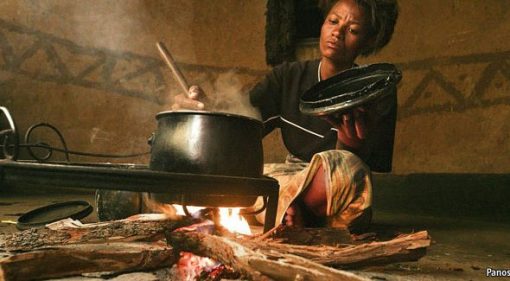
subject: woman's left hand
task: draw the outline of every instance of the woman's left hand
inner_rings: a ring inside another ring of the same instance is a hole
[[[336,146],[344,146],[345,148],[358,149],[362,146],[367,135],[366,121],[365,118],[366,113],[366,109],[362,107],[358,107],[347,112],[335,115],[330,115],[326,116],[326,120],[333,126],[338,130],[338,140],[340,144]]]

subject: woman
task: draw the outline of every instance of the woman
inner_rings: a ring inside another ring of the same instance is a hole
[[[299,110],[299,97],[309,88],[320,81],[331,77],[354,66],[356,58],[360,55],[368,55],[376,52],[386,45],[391,38],[398,14],[398,10],[396,0],[340,0],[331,2],[327,10],[327,15],[321,29],[320,44],[321,60],[312,61],[285,63],[273,69],[271,73],[250,92],[250,102],[260,110],[264,123],[266,134],[277,127],[281,128],[283,141],[291,154],[284,165],[265,165],[265,173],[277,179],[280,185],[280,196],[277,217],[277,224],[284,220],[289,225],[317,226],[326,224],[333,227],[349,227],[354,231],[359,231],[368,225],[371,217],[371,186],[370,171],[390,172],[396,119],[396,94],[388,95],[383,99],[368,105],[324,119],[303,115]],[[192,86],[188,96],[180,95],[176,96],[173,108],[204,109],[204,104],[200,101],[204,96],[200,88]]]

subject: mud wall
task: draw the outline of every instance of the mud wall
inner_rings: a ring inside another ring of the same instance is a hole
[[[398,63],[405,75],[399,90],[399,113],[395,151],[395,172],[439,172],[504,173],[510,171],[510,124],[510,69],[509,65],[510,45],[510,2],[494,0],[486,1],[401,1],[401,16],[394,40],[381,54],[381,58]]]
[[[267,71],[263,58],[264,3],[260,1],[221,1],[211,5],[203,5],[204,1],[96,1],[82,2],[53,0],[49,1],[1,1],[0,6],[0,104],[9,108],[22,134],[32,125],[41,122],[49,123],[61,130],[70,150],[119,155],[148,152],[147,139],[156,128],[155,114],[170,109],[171,97],[181,91],[170,72],[161,59],[155,45],[157,41],[165,42],[191,84],[199,84],[208,92],[216,91],[218,78],[234,80],[236,87],[248,87]],[[141,157],[122,159],[72,156],[72,161],[102,161],[147,163],[148,159],[147,155]],[[32,142],[41,141],[61,147],[55,134],[46,129],[36,129],[33,134]],[[52,160],[63,160],[62,155],[56,155]],[[230,74],[235,71],[235,80]]]
[[[116,154],[148,152],[147,138],[156,128],[155,113],[169,109],[171,96],[181,91],[157,53],[154,43],[160,40],[165,42],[191,83],[202,85],[209,92],[223,91],[217,79],[231,81],[241,91],[247,89],[267,72],[264,49],[265,1],[219,0],[210,5],[198,0],[186,1],[89,1],[83,2],[56,0],[36,1],[9,0],[0,2],[0,104],[9,108],[23,134],[32,123],[47,122],[57,127],[65,137],[70,150]],[[426,1],[401,1],[401,15],[392,42],[377,56],[361,59],[359,63],[384,61],[396,63],[402,70],[404,77],[399,87],[399,110],[394,161],[394,173],[431,172],[510,173],[510,80],[510,2],[497,0],[449,1],[430,0]],[[265,139],[265,158],[267,162],[281,161],[286,153],[276,132]],[[98,161],[148,163],[146,155],[129,159],[71,157],[73,161]],[[301,60],[318,56],[314,43],[302,44],[298,52]],[[52,132],[41,130],[34,133],[34,140],[39,138],[58,146],[57,138]]]

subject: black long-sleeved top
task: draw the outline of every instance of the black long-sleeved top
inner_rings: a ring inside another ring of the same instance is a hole
[[[282,136],[285,145],[290,153],[304,161],[310,161],[315,153],[331,149],[335,149],[337,141],[337,130],[326,121],[317,117],[302,114],[299,109],[299,100],[302,94],[319,81],[318,71],[319,60],[310,61],[285,63],[276,67],[258,84],[250,91],[250,100],[253,105],[259,108],[264,122],[266,135],[277,127],[281,128]],[[396,89],[393,89],[393,94],[387,95],[367,108],[366,122],[368,135],[364,142],[363,148],[358,151],[354,151],[373,171],[382,172],[390,172],[391,170],[397,108],[397,100]]]

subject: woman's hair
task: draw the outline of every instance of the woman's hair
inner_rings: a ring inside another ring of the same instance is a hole
[[[388,44],[392,36],[398,16],[398,7],[397,0],[354,0],[358,5],[359,7],[363,8],[368,21],[369,26],[368,37],[374,38],[374,43],[362,50],[360,54],[364,56],[376,53],[381,49]],[[327,3],[324,15],[328,14],[335,4],[343,0],[332,0]]]

